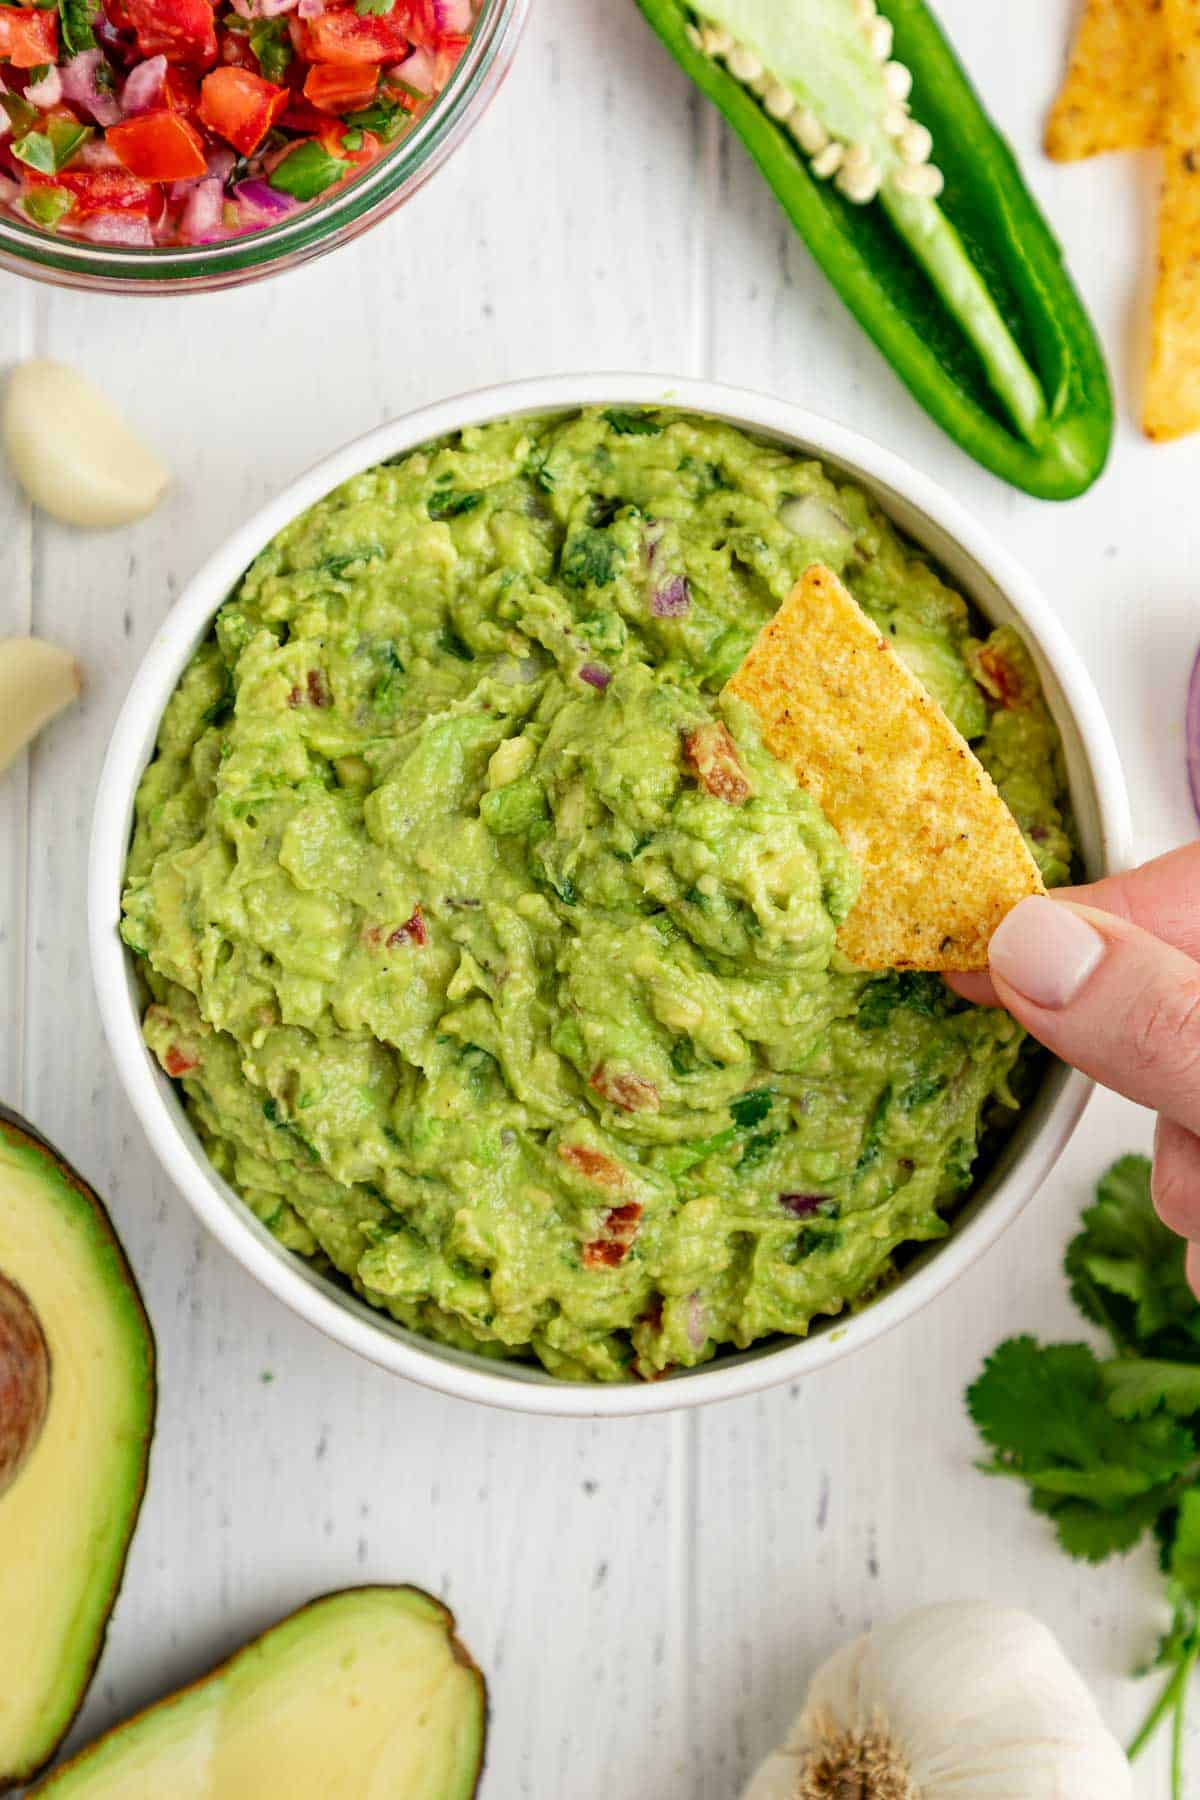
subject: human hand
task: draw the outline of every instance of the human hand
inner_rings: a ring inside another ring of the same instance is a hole
[[[990,939],[990,973],[947,977],[956,991],[979,1004],[1001,1004],[1047,1048],[1102,1084],[1157,1112],[1152,1193],[1163,1223],[1188,1240],[1187,1271],[1192,1288],[1200,1297],[1200,844],[1196,842],[1121,876],[1019,902]]]

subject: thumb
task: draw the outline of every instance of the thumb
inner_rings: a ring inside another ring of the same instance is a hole
[[[1200,1132],[1200,964],[1139,928],[1112,915],[1067,901],[1032,896],[1020,902],[1002,921],[989,945],[990,972],[998,1000],[1043,1044],[1094,1079],[1195,1132]]]

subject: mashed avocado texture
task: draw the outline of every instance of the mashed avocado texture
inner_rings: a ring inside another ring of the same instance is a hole
[[[611,411],[476,428],[356,477],[287,527],[248,570],[177,686],[138,796],[123,923],[149,991],[145,1038],[176,1080],[212,1161],[281,1240],[417,1331],[488,1355],[535,1358],[561,1378],[613,1380],[694,1364],[773,1333],[798,1334],[885,1283],[901,1247],[934,1238],[1029,1085],[1031,1054],[1007,1014],[967,1007],[930,975],[864,975],[839,959],[834,934],[856,896],[859,872],[815,804],[760,744],[752,715],[720,692],[762,625],[813,559],[833,566],[975,747],[1013,810],[1049,883],[1067,879],[1072,855],[1059,744],[1025,648],[1008,628],[980,640],[964,603],[860,493],[795,455],[699,417]]]

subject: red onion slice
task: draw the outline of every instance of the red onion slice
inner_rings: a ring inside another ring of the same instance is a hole
[[[38,82],[27,85],[25,92],[25,99],[34,105],[45,110],[57,105],[63,97],[62,77],[59,68],[53,64],[48,67],[46,75]]]
[[[651,594],[650,609],[653,616],[661,618],[677,618],[685,615],[690,611],[691,598],[690,587],[686,577],[680,575],[671,578]]]
[[[91,169],[118,169],[122,167],[118,157],[103,138],[91,138],[83,144],[77,154],[76,161],[78,165]]]
[[[90,216],[78,227],[79,235],[95,243],[144,248],[154,248],[154,239],[149,222],[146,218],[126,213],[101,213]]]
[[[1196,815],[1200,820],[1200,652],[1198,652],[1192,670],[1188,692],[1185,729],[1188,778],[1193,805]]]
[[[137,64],[129,73],[122,88],[121,101],[126,115],[134,115],[161,108],[164,104],[164,84],[168,67],[165,55],[157,55]]]
[[[78,53],[60,68],[62,97],[84,110],[101,126],[106,128],[119,122],[123,116],[122,108],[112,93],[103,91],[99,84],[99,72],[102,67],[107,70],[108,66],[101,49],[93,48]]]
[[[779,1202],[783,1208],[797,1218],[806,1218],[814,1216],[828,1197],[823,1195],[799,1193],[784,1193],[779,1196]]]
[[[325,0],[300,0],[297,9],[298,15],[301,19],[308,20],[322,16],[325,10]]]
[[[602,666],[594,663],[586,663],[579,670],[579,678],[589,685],[601,691],[607,688],[612,678],[611,672]]]
[[[440,33],[467,34],[471,29],[473,21],[471,0],[432,0],[434,17]]]
[[[438,85],[435,57],[428,49],[419,48],[412,51],[407,58],[395,66],[391,72],[407,86],[427,97],[436,93]]]
[[[266,182],[251,178],[240,183],[232,190],[234,196],[246,211],[267,222],[272,222],[287,215],[296,207],[297,201],[291,196],[272,189]]]
[[[19,198],[21,190],[19,183],[0,172],[0,205],[10,206],[15,204]]]
[[[186,201],[180,219],[180,235],[188,242],[197,244],[218,241],[226,236],[223,215],[224,195],[222,183],[216,178],[208,177],[197,181]]]

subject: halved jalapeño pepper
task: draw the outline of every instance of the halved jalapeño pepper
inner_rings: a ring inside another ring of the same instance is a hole
[[[1112,436],[1112,401],[1102,353],[1053,234],[1022,179],[1011,150],[990,121],[924,0],[640,0],[641,9],[672,53],[738,132],[817,261],[904,382],[935,420],[980,463],[1019,488],[1048,499],[1068,499],[1086,491],[1104,467]]]

